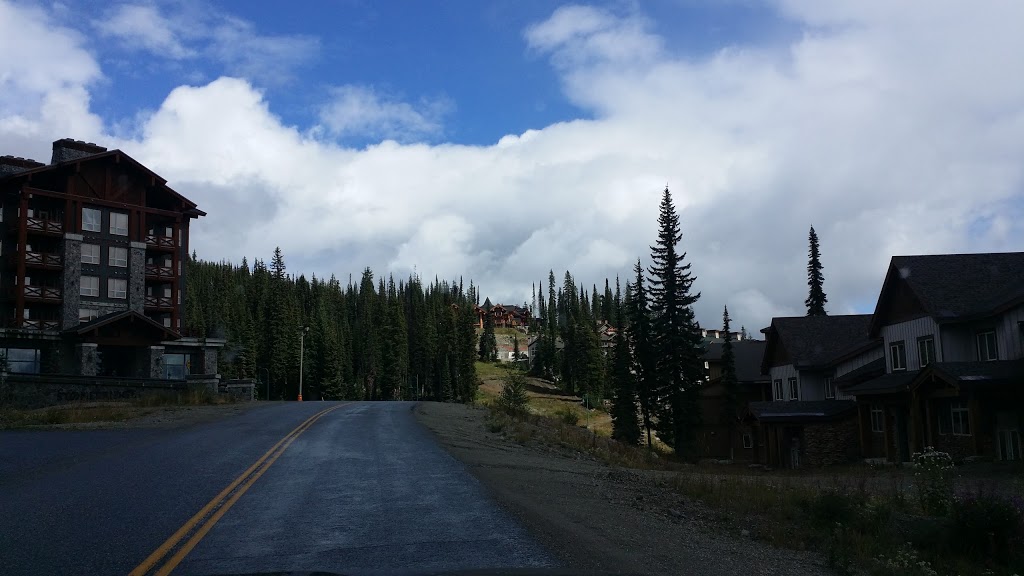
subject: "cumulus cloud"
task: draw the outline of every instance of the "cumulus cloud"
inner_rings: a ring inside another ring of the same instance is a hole
[[[330,101],[320,108],[319,117],[322,124],[333,136],[353,136],[404,141],[413,141],[440,134],[442,130],[442,117],[450,110],[450,105],[445,99],[425,100],[418,107],[381,93],[369,86],[347,85],[333,88]]]
[[[126,48],[134,50],[144,50],[154,54],[173,59],[182,59],[196,56],[196,51],[186,47],[179,36],[183,31],[178,21],[167,18],[155,5],[140,5],[124,4],[112,8],[104,18],[96,21],[95,26],[102,35],[120,40]]]
[[[1013,3],[887,2],[787,0],[778,4],[779,13],[802,31],[780,50],[778,46],[726,46],[704,57],[672,53],[641,13],[624,15],[588,7],[565,7],[523,32],[525,46],[549,59],[561,77],[566,97],[592,116],[506,137],[490,147],[384,141],[355,151],[308,127],[286,125],[272,112],[273,104],[248,80],[224,77],[199,87],[178,87],[141,124],[134,139],[118,141],[88,110],[88,93],[102,75],[74,32],[56,27],[42,13],[0,3],[0,27],[18,17],[21,42],[36,42],[41,50],[28,67],[11,58],[0,60],[1,97],[0,140],[4,154],[22,152],[30,138],[50,140],[73,128],[124,150],[153,168],[210,213],[193,228],[195,249],[206,258],[266,257],[280,244],[291,270],[344,277],[368,264],[376,271],[473,278],[493,301],[530,301],[530,285],[569,268],[587,286],[615,273],[626,279],[637,256],[647,262],[661,189],[668,183],[682,215],[683,244],[702,293],[696,316],[706,325],[716,325],[726,303],[736,322],[755,332],[777,314],[801,314],[806,293],[807,229],[813,224],[820,238],[831,312],[870,311],[891,254],[1022,249],[1024,82],[1013,65],[1024,43],[1014,27],[1024,9]],[[351,86],[340,102],[356,102],[401,130],[423,130],[424,111]],[[369,130],[343,106],[331,129],[327,103],[320,122],[333,131]],[[24,48],[0,32],[0,53]]]

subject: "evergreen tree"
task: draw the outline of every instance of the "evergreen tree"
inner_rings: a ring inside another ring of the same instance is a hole
[[[826,315],[825,305],[828,299],[823,289],[823,282],[822,265],[820,261],[819,240],[812,225],[809,232],[809,260],[807,268],[809,294],[805,302],[808,316]]]
[[[741,340],[748,340],[750,337],[745,326],[741,326],[740,336]]]
[[[739,393],[739,386],[736,372],[735,359],[730,324],[731,320],[726,306],[723,311],[723,321],[724,341],[722,347],[722,368],[721,385],[723,389],[722,422],[727,428],[727,437],[731,460],[734,456],[733,452],[739,405],[738,397]]]
[[[635,279],[632,285],[627,284],[627,301],[626,306],[628,325],[626,332],[633,354],[632,370],[634,374],[637,396],[648,447],[652,446],[652,431],[657,404],[656,386],[657,374],[657,365],[654,347],[647,293],[645,286],[644,270],[639,259],[634,266]]]
[[[484,317],[484,325],[482,334],[479,340],[479,357],[481,361],[486,362],[497,360],[497,346],[495,334],[493,317],[489,312],[489,307]],[[489,301],[485,302],[485,308]]]
[[[633,360],[625,335],[623,306],[619,284],[617,278],[614,302],[614,321],[619,328],[615,335],[615,348],[613,352],[613,361],[612,378],[614,391],[611,410],[612,426],[612,438],[633,446],[639,443],[641,432],[637,414],[637,404],[636,383],[632,368]]]
[[[651,247],[652,266],[649,267],[653,341],[657,359],[658,432],[661,439],[670,445],[678,454],[692,457],[692,445],[700,419],[699,388],[703,380],[702,339],[694,317],[692,306],[700,297],[700,293],[690,294],[694,278],[690,271],[690,263],[684,264],[686,253],[679,253],[676,248],[682,238],[677,214],[669,191],[666,186],[659,209],[659,230],[656,244]]]

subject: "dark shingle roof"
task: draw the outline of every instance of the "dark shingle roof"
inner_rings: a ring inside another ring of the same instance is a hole
[[[837,417],[855,409],[856,403],[850,400],[823,400],[819,401],[778,401],[750,402],[749,407],[750,412],[760,421],[794,421],[825,420]]]
[[[733,348],[738,382],[756,382],[767,381],[767,377],[761,374],[761,368],[766,342],[757,340],[733,341]],[[707,344],[704,360],[715,361],[721,361],[723,343],[713,343]]]
[[[893,256],[891,264],[905,281],[928,312],[938,319],[951,319],[988,313],[998,306],[1024,296],[1024,252],[1005,253]]]
[[[883,394],[887,394],[904,391],[908,389],[910,384],[918,375],[920,371],[900,371],[889,373],[873,379],[849,387],[844,390],[845,394],[857,396]]]
[[[961,362],[939,362],[928,365],[929,369],[951,380],[963,383],[971,383],[978,384],[1015,382],[1024,377],[1024,360],[1014,360],[1012,361],[983,361]]]
[[[886,359],[882,357],[849,372],[835,379],[835,384],[840,387],[859,383],[871,378],[885,374],[886,368]]]
[[[773,331],[777,332],[779,341],[786,351],[792,363],[798,367],[808,367],[823,366],[852,350],[870,345],[872,341],[868,332],[872,315],[854,315],[783,317],[773,318],[769,336]]]

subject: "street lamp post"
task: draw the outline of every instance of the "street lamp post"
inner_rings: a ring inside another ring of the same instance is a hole
[[[301,402],[302,400],[303,372],[304,348],[304,336],[309,330],[309,326],[304,326],[300,332],[300,369],[298,401]]]

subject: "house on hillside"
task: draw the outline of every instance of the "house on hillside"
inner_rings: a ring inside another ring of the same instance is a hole
[[[870,328],[870,336],[884,341],[884,360],[875,376],[845,385],[844,392],[857,398],[863,456],[904,462],[928,445],[959,458],[982,456],[1000,460],[1018,460],[1022,458],[1021,437],[1024,424],[1024,252],[1011,253],[893,256],[881,289]]]
[[[874,362],[883,355],[881,340],[869,336],[871,315],[839,315],[833,316],[773,317],[770,327],[762,330],[767,339],[760,372],[771,382],[771,395],[764,401],[750,402],[748,420],[757,427],[763,449],[760,455],[762,462],[769,465],[792,468],[807,466],[813,467],[841,463],[857,457],[859,450],[855,401],[837,391],[835,381]]]
[[[497,304],[492,306],[488,298],[482,306],[475,307],[475,312],[477,316],[477,324],[479,329],[483,329],[486,317],[490,316],[493,322],[494,327],[499,328],[511,328],[528,327],[530,322],[531,316],[529,310],[521,306]]]
[[[169,187],[164,179],[120,150],[109,150],[94,144],[66,139],[53,142],[50,164],[9,156],[0,157],[0,273],[9,289],[0,292],[0,301],[7,313],[0,316],[0,350],[6,357],[9,372],[20,374],[65,374],[116,377],[182,379],[189,374],[216,374],[218,349],[224,341],[182,337],[186,261],[189,251],[189,227],[192,220],[205,215],[194,203]]]
[[[734,360],[738,384],[736,403],[737,410],[736,414],[725,414],[725,389],[721,381],[723,367],[722,362],[723,344],[719,342],[707,344],[704,356],[707,383],[701,388],[701,403],[703,423],[698,433],[698,442],[703,458],[758,462],[760,446],[754,424],[744,417],[750,403],[770,399],[770,378],[760,372],[765,346],[765,341],[747,340],[733,343]],[[733,436],[730,443],[728,419],[733,421]]]

